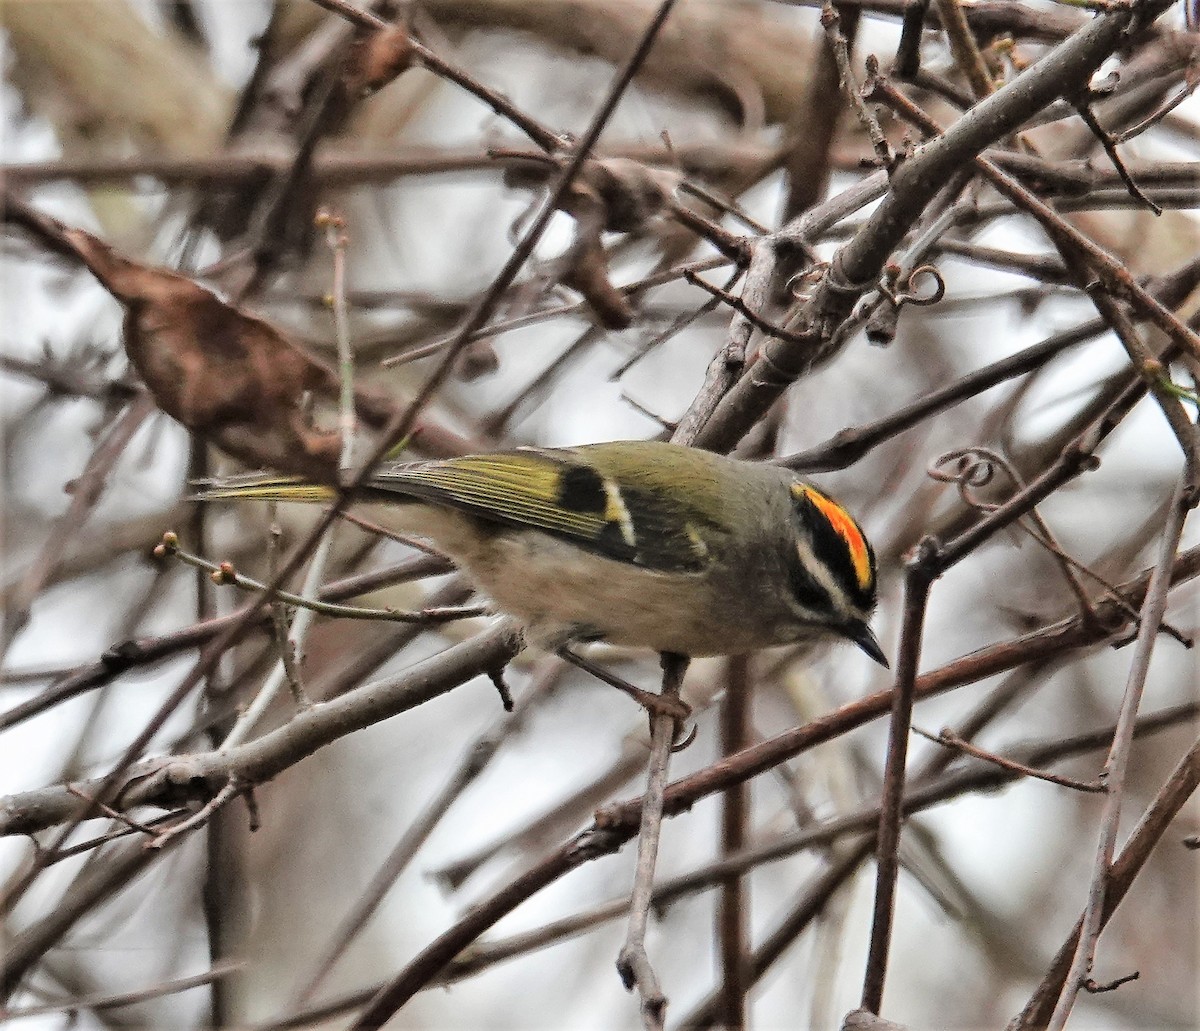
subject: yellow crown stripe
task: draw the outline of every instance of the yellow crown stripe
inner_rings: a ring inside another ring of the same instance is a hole
[[[853,567],[859,586],[865,590],[871,586],[872,576],[868,545],[859,528],[851,516],[839,505],[810,486],[805,485],[803,489],[811,501],[823,514],[840,538],[845,542],[850,553]]]

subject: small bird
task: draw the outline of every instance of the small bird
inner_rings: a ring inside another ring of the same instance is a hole
[[[871,546],[853,518],[831,497],[784,468],[730,458],[665,442],[621,441],[566,448],[525,448],[425,462],[384,464],[366,481],[357,497],[384,526],[426,537],[456,562],[501,610],[519,621],[528,644],[555,652],[573,642],[600,641],[692,657],[746,653],[770,646],[842,636],[886,667],[887,660],[867,622],[876,604],[876,562]],[[316,502],[331,500],[333,489],[292,477],[250,475],[210,486],[200,497]]]

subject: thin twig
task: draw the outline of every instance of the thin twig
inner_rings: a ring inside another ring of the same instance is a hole
[[[126,813],[118,811],[94,798],[68,781],[65,785],[67,791],[81,799],[95,805],[103,813],[133,831],[145,834],[154,839],[160,831],[132,818]]]
[[[717,932],[721,969],[722,1025],[730,1031],[738,1031],[746,1026],[748,928],[747,879],[735,874],[722,883],[718,905]],[[726,664],[726,687],[720,710],[721,753],[724,757],[734,754],[749,744],[750,685],[748,660],[744,655],[729,658]],[[749,793],[746,785],[737,785],[724,794],[722,804],[721,859],[729,859],[745,847],[749,821]]]
[[[936,735],[913,725],[913,732],[931,741],[945,746],[952,751],[957,751],[991,763],[1014,773],[1083,792],[1100,793],[1105,791],[1105,785],[1097,781],[1087,782],[1035,769],[988,751],[970,743],[946,727]]]
[[[455,83],[478,98],[525,133],[539,146],[548,151],[560,149],[563,145],[563,139],[524,113],[506,98],[480,83],[462,70],[455,67],[415,39],[410,39],[409,44],[415,57],[432,72]],[[372,12],[355,6],[345,0],[312,0],[318,5],[342,17],[361,28],[372,30],[386,29],[390,24]]]
[[[858,119],[870,141],[880,167],[889,171],[895,160],[885,134],[879,124],[878,120],[865,103],[851,65],[849,43],[841,31],[839,14],[836,6],[829,0],[822,4],[820,21],[835,59],[841,85]]]
[[[1173,110],[1189,98],[1200,84],[1200,66],[1194,65],[1185,73],[1185,80],[1176,95],[1163,102],[1157,109],[1135,124],[1113,137],[1114,144],[1123,143],[1139,135],[1168,116]]]
[[[960,0],[935,0],[939,18],[948,40],[953,58],[967,80],[975,97],[980,100],[994,93],[994,83],[965,15]]]
[[[1156,215],[1161,215],[1164,210],[1144,193],[1128,170],[1117,149],[1117,141],[1100,123],[1089,103],[1082,102],[1077,105],[1077,110],[1081,118],[1099,142],[1126,186],[1131,196],[1146,206]]]
[[[124,640],[105,651],[97,660],[66,671],[63,678],[32,698],[0,713],[0,730],[5,730],[82,694],[106,685],[127,672],[205,645],[245,617],[251,606],[247,605],[225,616],[200,621],[163,635]],[[327,584],[320,593],[328,599],[348,598],[383,587],[443,574],[453,569],[448,560],[438,557],[424,555],[376,570]],[[259,613],[253,625],[266,622]]]
[[[248,790],[248,785],[236,778],[231,778],[216,794],[197,811],[179,822],[166,826],[150,841],[145,844],[148,849],[161,849],[176,837],[201,826],[208,822],[217,811],[230,801]]]
[[[1143,814],[1115,861],[1105,873],[1104,898],[1099,917],[1101,929],[1112,916],[1172,822],[1200,784],[1200,739],[1197,739],[1174,769]],[[1013,1031],[1036,1031],[1047,1027],[1081,944],[1085,917],[1081,916],[1050,964],[1047,972],[1022,1011],[1008,1026]]]
[[[290,623],[288,607],[282,598],[277,597],[270,607],[275,640],[283,670],[297,708],[305,708],[310,704],[303,685],[298,663],[297,650],[289,635]],[[277,572],[282,530],[277,521],[277,502],[273,501],[268,503],[269,519],[267,546],[267,578],[273,578]],[[225,582],[225,569],[221,568],[219,577],[210,575],[207,583],[212,584],[219,580]],[[227,726],[221,730],[222,736],[229,731]],[[196,569],[203,570],[204,566],[197,564]],[[195,506],[202,511],[207,506]]]
[[[1167,369],[1161,360],[1151,352],[1121,304],[1102,289],[1087,290],[1089,297],[1125,349],[1131,363],[1144,380],[1151,394],[1161,410],[1184,455],[1184,504],[1190,507],[1200,502],[1200,432],[1189,418],[1177,394],[1167,387]],[[1063,257],[1079,271],[1078,265],[1069,254]]]
[[[799,343],[804,339],[801,335],[793,333],[784,327],[775,324],[753,311],[744,299],[705,281],[697,274],[689,272],[684,275],[689,283],[702,289],[731,308],[756,328],[770,336]]]
[[[0,1011],[0,1019],[17,1019],[55,1014],[89,1012],[128,1007],[149,1000],[179,993],[208,984],[244,969],[246,964],[242,962],[226,961],[198,974],[166,981],[141,989],[117,994],[84,996],[59,1002]]]
[[[861,1002],[862,1007],[875,1014],[880,1013],[890,945],[896,883],[899,870],[899,849],[907,747],[928,595],[934,578],[940,571],[939,545],[933,538],[927,537],[921,540],[906,561],[905,601],[893,704],[876,843],[877,873],[871,935]]]
[[[1181,477],[1175,490],[1162,536],[1158,559],[1150,579],[1142,609],[1140,625],[1111,749],[1102,776],[1107,790],[1081,933],[1065,986],[1048,1025],[1050,1031],[1061,1031],[1070,1015],[1077,995],[1091,972],[1094,954],[1103,925],[1107,883],[1112,869],[1133,731],[1151,657],[1165,611],[1170,583],[1169,571],[1174,562],[1188,511],[1183,501],[1188,477]]]
[[[414,611],[387,608],[379,609],[325,602],[300,594],[276,590],[272,597],[297,608],[328,617],[373,621],[397,622],[430,625],[483,615],[488,611],[485,606],[460,606],[438,607]],[[168,533],[160,547],[160,556],[170,555],[185,563],[212,573],[215,582],[237,586],[253,592],[265,593],[270,589],[269,584],[241,573],[229,562],[214,563],[180,548],[173,534]]]
[[[652,721],[649,769],[643,801],[638,842],[637,863],[626,939],[617,959],[617,969],[626,988],[639,994],[643,1026],[649,1031],[663,1031],[667,1001],[645,948],[645,937],[653,893],[653,883],[663,816],[663,799],[676,724],[667,713],[655,715]],[[663,678],[661,694],[664,699],[678,701],[688,661],[686,656],[664,653],[662,657]]]
[[[341,447],[338,470],[344,475],[350,471],[353,461],[354,438],[357,430],[357,420],[355,406],[354,355],[351,339],[346,293],[346,254],[349,240],[344,217],[322,208],[316,215],[316,225],[325,230],[326,243],[332,253],[333,265],[331,292],[331,305],[334,317],[336,346],[338,358],[338,374],[341,387],[339,399],[339,429],[341,436]]]

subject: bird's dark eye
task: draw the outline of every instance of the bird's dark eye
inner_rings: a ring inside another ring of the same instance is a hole
[[[793,551],[788,564],[789,584],[794,598],[804,607],[815,612],[823,612],[832,608],[828,593],[806,568],[803,558],[798,551]]]

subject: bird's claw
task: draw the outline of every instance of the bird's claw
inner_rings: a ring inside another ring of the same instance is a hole
[[[688,724],[692,714],[692,707],[680,699],[665,697],[659,694],[641,690],[634,698],[648,711],[651,735],[653,735],[654,721],[657,716],[667,716],[673,721],[672,744],[672,752],[682,751],[694,741],[697,733],[697,726],[693,723],[689,729]]]

